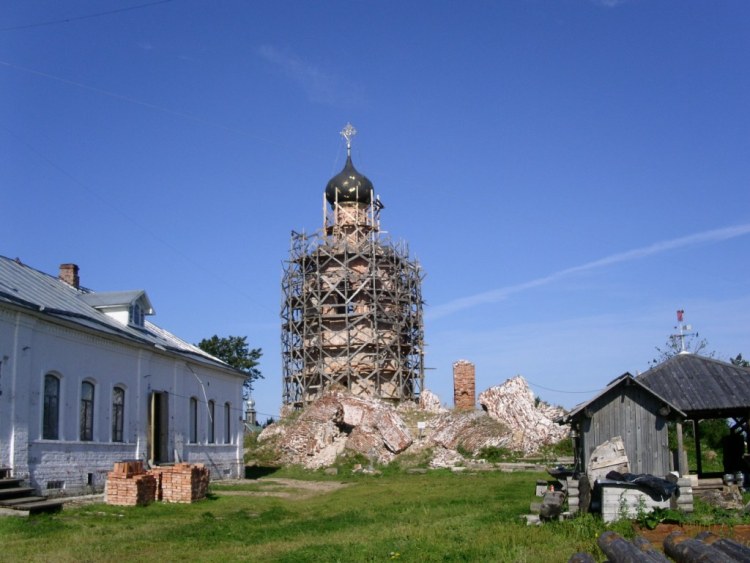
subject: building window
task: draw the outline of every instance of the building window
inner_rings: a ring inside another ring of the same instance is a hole
[[[144,312],[142,307],[137,303],[132,303],[129,308],[129,324],[134,326],[143,327],[144,323]]]
[[[198,402],[195,397],[191,397],[189,405],[189,443],[193,443],[193,444],[198,442],[197,422],[198,416]]]
[[[81,388],[80,419],[80,441],[93,441],[94,407],[94,385],[90,382],[83,382]]]
[[[46,374],[44,381],[43,429],[42,434],[43,439],[57,440],[59,437],[59,406],[60,382],[59,378],[50,374]]]
[[[208,443],[215,443],[215,404],[213,400],[208,402],[209,425],[208,430]]]
[[[125,390],[120,387],[114,387],[112,399],[112,442],[123,442],[124,410]]]
[[[226,402],[224,409],[224,443],[229,444],[231,443],[231,410],[230,403]]]

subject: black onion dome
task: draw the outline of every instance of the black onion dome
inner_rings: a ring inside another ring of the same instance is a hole
[[[337,201],[340,203],[345,203],[350,202],[368,204],[372,202],[372,196],[373,184],[368,178],[357,171],[352,162],[351,156],[347,156],[346,164],[341,172],[329,180],[325,193],[327,201],[332,205]]]

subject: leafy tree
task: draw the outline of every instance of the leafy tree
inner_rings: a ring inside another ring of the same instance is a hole
[[[750,361],[744,359],[741,353],[739,353],[735,358],[731,358],[730,361],[733,365],[746,368],[750,367]]]
[[[245,373],[246,377],[243,386],[243,398],[249,398],[253,388],[253,382],[263,376],[257,366],[262,353],[261,348],[250,349],[245,337],[234,336],[220,337],[215,335],[209,338],[201,340],[197,345],[202,350],[218,358],[233,367]]]
[[[649,367],[654,367],[659,364],[676,355],[683,351],[683,345],[686,352],[698,354],[704,351],[708,345],[707,339],[703,338],[699,338],[698,332],[679,335],[676,334],[670,335],[666,342],[663,346],[656,346],[655,349],[658,354],[656,358],[652,359],[649,363]],[[714,357],[715,352],[702,354],[707,357]]]

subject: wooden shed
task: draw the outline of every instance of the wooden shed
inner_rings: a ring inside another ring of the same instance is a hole
[[[741,459],[745,451],[742,436],[746,438],[749,434],[748,421],[750,417],[750,368],[743,367],[711,358],[689,353],[682,353],[672,357],[637,377],[637,381],[668,401],[686,414],[686,418],[695,422],[705,419],[729,419],[733,420],[732,435],[738,438],[741,451],[733,452],[731,456],[724,455],[725,471],[735,471],[740,468]],[[695,424],[695,445],[698,465],[697,474],[702,475],[699,426]],[[681,450],[682,440],[681,425],[678,425],[678,440]],[[680,473],[687,473],[687,467],[680,467]]]
[[[622,438],[629,463],[630,472],[656,475],[662,477],[671,470],[667,422],[671,420],[679,421],[685,418],[685,413],[676,406],[645,385],[629,373],[625,373],[610,383],[604,390],[591,400],[576,407],[558,422],[570,424],[575,446],[576,465],[579,470],[585,471],[593,450],[601,444],[618,436]]]

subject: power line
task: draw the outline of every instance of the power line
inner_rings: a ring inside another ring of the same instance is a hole
[[[172,0],[158,0],[152,2],[101,12],[68,18],[15,26],[0,28],[0,31],[6,31],[19,30],[59,24],[63,23],[67,23],[119,13],[150,7],[174,1]]]
[[[543,386],[535,383],[527,379],[527,382],[531,385],[547,391],[570,394],[583,394],[598,393],[603,389],[585,390],[577,391],[567,390],[563,390],[555,389]]]
[[[92,86],[48,73],[17,65],[0,59],[0,65],[16,70],[73,86],[101,95],[185,119],[200,124],[251,138],[263,143],[290,151],[312,155],[318,154],[303,149],[299,146],[292,146],[257,135],[244,130],[235,128],[185,112],[179,111],[114,92]]]
[[[229,281],[216,274],[216,270],[206,266],[160,236],[146,225],[129,215],[119,206],[114,206],[118,213],[137,227],[142,232],[146,233],[173,253],[194,266],[205,272],[234,292],[243,297],[255,306],[276,314],[265,302],[254,298]],[[22,144],[39,158],[74,184],[91,194],[104,204],[109,205],[109,201],[96,190],[89,186],[39,150],[20,135],[10,130],[1,124],[0,127]]]

